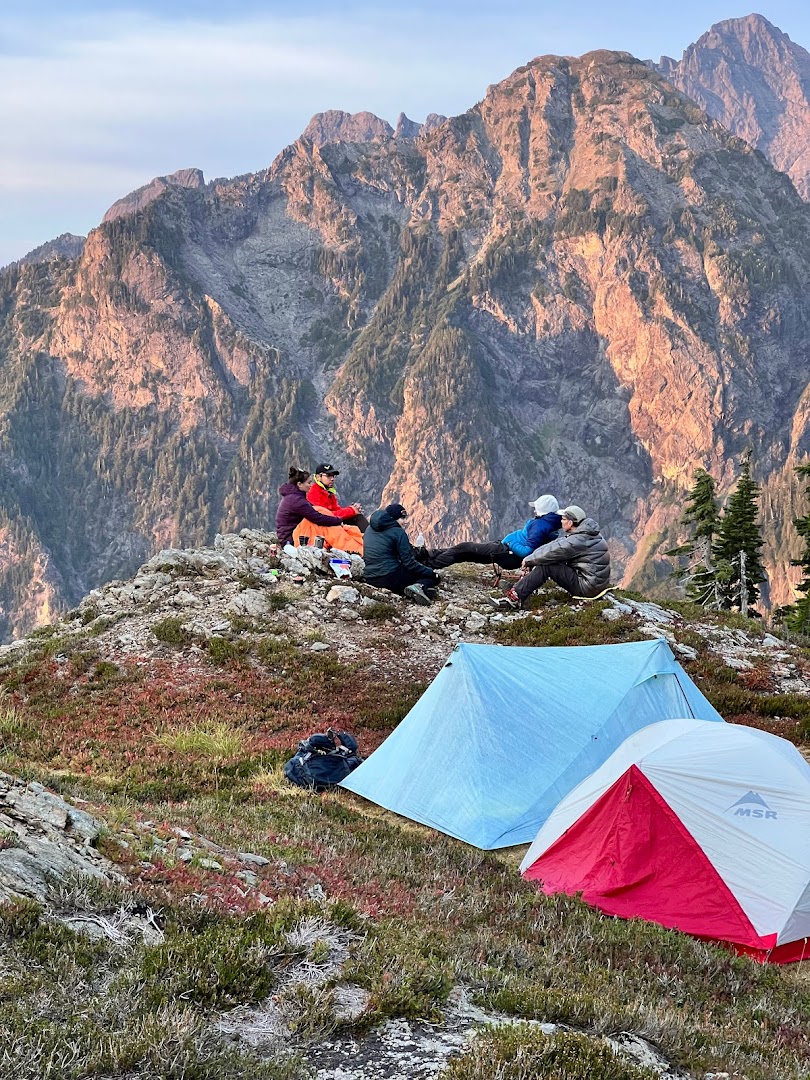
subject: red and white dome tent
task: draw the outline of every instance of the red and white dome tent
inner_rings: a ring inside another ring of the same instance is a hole
[[[582,893],[583,900],[610,915],[644,918],[707,940],[726,944],[761,961],[784,963],[810,958],[810,766],[792,744],[778,737],[751,728],[692,719],[670,719],[649,726],[628,737],[606,762],[562,799],[539,832],[520,867],[524,877],[541,882],[545,893]]]

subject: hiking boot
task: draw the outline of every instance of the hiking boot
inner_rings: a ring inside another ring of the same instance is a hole
[[[404,595],[419,605],[428,606],[431,604],[431,600],[419,583],[408,585],[404,590]]]
[[[510,589],[505,595],[498,597],[488,597],[490,604],[495,608],[501,610],[520,610],[522,606],[522,602],[514,589]]]

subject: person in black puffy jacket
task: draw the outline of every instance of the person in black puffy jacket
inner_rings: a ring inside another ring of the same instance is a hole
[[[434,570],[418,561],[406,533],[400,524],[400,520],[407,517],[407,510],[399,503],[391,503],[372,514],[369,526],[364,535],[364,580],[368,583],[408,597],[422,604],[430,604],[430,592],[438,585],[439,579]]]

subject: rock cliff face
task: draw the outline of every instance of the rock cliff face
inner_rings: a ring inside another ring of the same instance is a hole
[[[395,495],[409,506],[416,527],[434,542],[502,535],[526,515],[527,502],[546,490],[587,507],[610,537],[617,579],[650,581],[670,568],[655,557],[669,543],[693,469],[704,465],[729,488],[738,455],[751,445],[763,489],[768,563],[776,603],[789,599],[790,520],[798,508],[792,468],[809,451],[810,211],[784,175],[629,54],[597,52],[575,60],[539,57],[496,86],[470,111],[403,137],[367,124],[349,140],[323,118],[262,173],[207,185],[168,183],[151,199],[95,229],[78,261],[8,269],[0,278],[0,528],[14,526],[21,562],[3,581],[6,630],[22,630],[23,570],[41,548],[49,553],[69,602],[100,581],[131,571],[149,550],[172,544],[209,541],[216,531],[264,524],[274,511],[277,487],[290,463],[332,459],[341,468],[341,494],[374,506]]]
[[[663,56],[656,69],[730,130],[764,153],[776,167],[788,174],[803,198],[810,199],[810,54],[760,15],[753,14],[745,18],[728,20],[717,24],[685,51],[680,62]]]

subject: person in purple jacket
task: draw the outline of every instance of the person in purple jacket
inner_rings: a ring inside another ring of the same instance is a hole
[[[292,543],[294,531],[304,518],[314,524],[327,527],[342,526],[344,522],[339,518],[321,513],[309,502],[306,494],[309,488],[310,473],[295,467],[290,467],[288,482],[281,486],[279,493],[282,497],[276,515],[276,530],[280,544]]]

